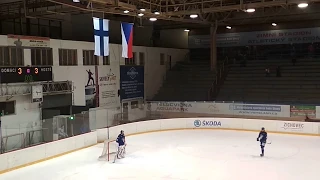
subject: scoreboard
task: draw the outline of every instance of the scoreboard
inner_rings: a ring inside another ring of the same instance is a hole
[[[38,67],[32,66],[34,67],[0,67],[0,83],[26,83],[44,81],[53,81],[52,68],[51,66],[44,66]]]

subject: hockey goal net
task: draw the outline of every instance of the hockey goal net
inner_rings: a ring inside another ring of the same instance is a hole
[[[116,144],[115,140],[105,140],[103,144],[104,144],[103,146],[103,150],[101,156],[99,156],[99,160],[105,160],[110,161],[111,157],[109,156],[114,155],[117,153],[117,142]]]

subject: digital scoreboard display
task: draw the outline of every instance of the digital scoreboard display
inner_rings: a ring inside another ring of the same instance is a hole
[[[44,67],[46,66],[42,66],[40,67],[0,67],[0,82],[3,83],[26,83],[44,81],[51,81],[53,80],[52,73],[52,67],[50,66]]]

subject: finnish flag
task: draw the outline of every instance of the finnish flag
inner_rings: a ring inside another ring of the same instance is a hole
[[[93,17],[94,32],[95,48],[95,53],[93,53],[97,56],[109,56],[109,21],[110,20]]]

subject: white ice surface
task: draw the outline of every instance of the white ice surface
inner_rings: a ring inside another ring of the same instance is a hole
[[[132,136],[128,136],[126,140],[128,144],[126,158],[118,160],[115,164],[105,161],[98,161],[98,157],[102,154],[103,144],[101,144],[47,161],[13,171],[0,175],[0,180],[117,180],[236,180],[319,180],[320,164],[320,141],[319,137],[270,134],[268,139],[272,140],[272,144],[266,146],[265,157],[261,158],[259,143],[256,141],[257,133],[248,132],[211,130],[186,130],[182,131],[173,131],[152,133]]]

